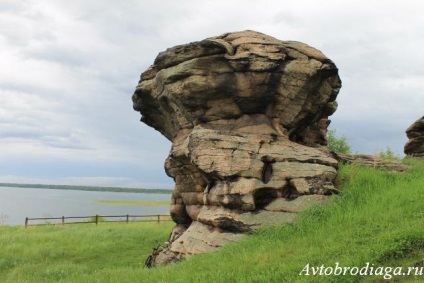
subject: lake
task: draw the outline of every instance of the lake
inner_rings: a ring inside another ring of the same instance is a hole
[[[162,201],[171,199],[171,194],[157,194],[135,193],[111,192],[69,190],[44,189],[8,187],[0,187],[0,225],[4,224],[9,225],[23,225],[26,217],[32,218],[43,217],[81,216],[100,215],[126,215],[169,214],[169,206],[149,206],[116,204],[108,204],[98,203],[102,201]]]

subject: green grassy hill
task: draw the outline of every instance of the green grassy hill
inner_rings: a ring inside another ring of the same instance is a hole
[[[168,238],[172,223],[140,223],[122,224],[76,225],[49,227],[0,227],[0,282],[288,282],[384,282],[384,276],[391,277],[390,282],[424,282],[424,162],[410,161],[411,170],[402,174],[352,166],[341,166],[338,179],[343,195],[333,197],[331,203],[324,207],[317,207],[300,215],[296,224],[265,228],[254,233],[244,241],[227,247],[216,253],[193,256],[189,260],[171,266],[149,269],[142,268],[142,264],[157,239],[163,241]],[[327,267],[363,267],[368,264],[368,274],[373,267],[374,276],[346,275],[324,275]],[[408,267],[416,267],[413,272],[422,270],[421,275],[391,276],[406,271]],[[312,275],[312,267],[322,267],[322,275]]]

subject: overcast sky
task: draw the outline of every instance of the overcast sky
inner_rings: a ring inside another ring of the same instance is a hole
[[[406,140],[405,129],[424,114],[424,30],[424,1],[308,1],[190,0],[186,1],[134,0],[117,1],[107,0],[0,0],[0,182],[43,183],[173,188],[173,181],[164,174],[163,165],[171,145],[162,135],[139,122],[140,115],[132,109],[131,97],[141,73],[151,64],[158,53],[172,46],[200,40],[227,32],[250,29],[270,35],[282,40],[302,41],[320,50],[335,62],[339,69],[343,85],[338,98],[339,108],[331,118],[331,128],[336,129],[339,136],[345,136],[356,152],[372,154],[388,146],[401,156]]]

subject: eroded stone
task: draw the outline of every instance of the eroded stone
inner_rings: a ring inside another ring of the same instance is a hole
[[[408,156],[412,156],[412,157],[424,159],[424,116],[423,116],[412,124],[406,131],[407,136],[409,139],[407,143],[405,144],[404,151]]]
[[[297,212],[325,203],[329,195],[337,192],[333,185],[336,174],[337,162],[327,149],[325,136],[329,122],[328,118],[337,108],[336,98],[341,86],[337,68],[334,63],[319,51],[303,43],[291,41],[281,41],[266,35],[251,31],[244,31],[227,34],[184,45],[177,46],[160,53],[151,67],[142,74],[133,96],[134,109],[142,114],[141,121],[159,131],[173,143],[171,151],[165,163],[165,168],[168,175],[174,178],[176,184],[172,195],[171,216],[177,224],[171,235],[169,249],[161,253],[158,262],[163,263],[171,262],[191,254],[215,251],[224,245],[242,239],[246,232],[266,224],[293,223]]]

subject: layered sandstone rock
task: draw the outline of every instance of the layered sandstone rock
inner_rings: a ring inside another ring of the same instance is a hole
[[[407,136],[409,139],[408,141],[405,145],[404,150],[405,154],[413,157],[420,158],[424,158],[424,116],[423,116],[412,124],[406,131]]]
[[[141,121],[159,131],[174,143],[165,164],[167,174],[174,178],[176,184],[172,196],[171,215],[176,225],[171,235],[169,249],[160,255],[159,261],[168,262],[185,255],[214,251],[224,244],[243,238],[244,233],[264,224],[285,223],[293,222],[297,212],[325,202],[328,196],[336,192],[333,183],[336,173],[337,161],[326,150],[325,134],[329,122],[327,118],[338,108],[335,100],[341,86],[337,68],[334,63],[319,51],[303,43],[291,41],[281,41],[266,35],[251,31],[226,34],[196,42],[171,48],[159,54],[152,66],[142,74],[133,97],[134,109],[142,114]]]
[[[335,159],[342,163],[355,164],[360,166],[373,167],[371,168],[382,169],[392,171],[402,172],[408,170],[410,166],[403,164],[398,160],[386,160],[378,156],[373,155],[359,154],[348,154],[332,153]]]

